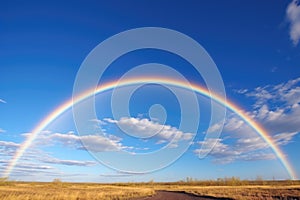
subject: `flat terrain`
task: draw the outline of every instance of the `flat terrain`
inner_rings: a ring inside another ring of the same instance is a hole
[[[224,198],[240,200],[300,200],[300,185],[293,186],[180,186],[169,188],[165,188],[166,190],[173,191],[183,191],[187,193],[192,194],[203,197],[204,196],[214,197],[217,199],[224,199]]]
[[[4,185],[0,186],[0,199],[3,200],[119,200],[132,199],[138,197],[149,196],[154,194],[156,192],[152,189],[148,188],[125,186],[121,186],[102,184],[76,183],[20,183],[11,183]]]
[[[214,181],[206,182],[194,182],[190,183],[186,182],[166,183],[156,183],[152,182],[146,183],[121,183],[109,184],[87,183],[67,183],[58,181],[49,183],[31,182],[0,181],[0,199],[3,200],[86,200],[174,200],[178,199],[183,200],[224,200],[228,199],[245,200],[300,200],[300,181],[275,181],[271,181],[262,183],[256,182],[235,182],[236,185],[228,185],[234,183],[226,182],[218,182]]]

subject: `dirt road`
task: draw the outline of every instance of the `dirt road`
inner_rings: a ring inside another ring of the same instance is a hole
[[[190,194],[189,194],[182,192],[177,192],[161,191],[157,191],[155,195],[151,197],[147,197],[138,199],[136,200],[232,200],[227,198],[222,198],[208,197],[204,196],[202,197]]]

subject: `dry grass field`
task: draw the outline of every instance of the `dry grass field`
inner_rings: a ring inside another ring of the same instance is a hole
[[[140,197],[150,196],[154,195],[156,190],[175,191],[180,191],[195,194],[201,196],[224,197],[243,200],[255,200],[262,199],[271,200],[275,199],[290,200],[300,200],[300,181],[276,181],[260,182],[254,181],[250,182],[236,181],[233,182],[207,181],[184,182],[168,183],[156,183],[152,182],[146,183],[123,183],[107,184],[85,183],[66,183],[58,181],[55,181],[51,183],[27,182],[22,182],[4,181],[0,182],[0,199],[15,200],[40,200],[44,199],[51,200],[110,200],[133,199],[137,199]]]
[[[0,187],[0,199],[11,200],[116,200],[131,199],[136,197],[147,196],[154,194],[154,190],[147,188],[125,186],[89,184],[83,183],[82,184],[76,183],[28,183],[14,182],[16,183],[2,184]]]
[[[162,190],[173,191],[183,191],[189,193],[195,194],[200,196],[223,197],[230,198],[238,200],[276,200],[280,199],[285,200],[300,200],[300,185],[296,186],[180,186],[168,188],[161,188]]]

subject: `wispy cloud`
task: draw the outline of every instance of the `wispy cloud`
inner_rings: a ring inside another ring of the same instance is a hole
[[[0,133],[5,133],[7,131],[5,130],[0,128]]]
[[[115,173],[105,174],[101,174],[98,176],[112,178],[127,177],[135,176],[140,175],[138,176],[145,175],[145,173],[141,173],[129,172],[124,172],[118,171]]]
[[[45,163],[53,164],[57,164],[73,166],[93,166],[97,164],[97,162],[93,161],[88,161],[72,160],[66,160],[50,157],[45,157],[47,158],[42,158],[41,161]]]
[[[35,146],[35,147],[28,149],[26,152],[18,162],[15,167],[11,175],[13,177],[17,177],[22,176],[20,177],[32,176],[32,174],[39,175],[42,177],[49,177],[47,176],[53,177],[57,176],[62,177],[62,173],[57,170],[59,169],[53,166],[56,165],[62,165],[73,166],[88,167],[93,166],[97,164],[97,162],[92,160],[77,160],[61,159],[50,156],[48,152],[42,151],[40,147]],[[21,144],[10,141],[0,141],[0,171],[4,172],[6,168],[9,164],[10,160],[19,148]]]
[[[0,99],[0,103],[8,103],[2,99]]]
[[[235,90],[233,91],[239,94],[243,94],[249,91],[247,90],[249,89],[237,89],[239,90]]]
[[[288,133],[282,133],[278,134],[273,137],[275,142],[276,142],[277,145],[284,145],[288,144],[292,141],[293,141],[294,136],[298,134],[298,132],[292,132]]]
[[[27,162],[28,163],[18,163],[16,166],[16,168],[22,169],[33,170],[46,170],[55,169],[54,167],[45,165],[39,165],[35,163],[31,163]]]
[[[288,6],[286,10],[286,16],[290,24],[290,38],[295,46],[299,43],[300,35],[300,8],[298,0],[293,0]]]

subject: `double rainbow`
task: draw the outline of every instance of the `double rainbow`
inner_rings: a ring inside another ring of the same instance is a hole
[[[237,114],[263,138],[265,142],[269,145],[283,165],[292,180],[297,178],[295,171],[285,155],[268,134],[266,130],[243,111],[243,110],[233,103],[227,100],[226,101],[222,98],[203,87],[192,83],[188,84],[184,82],[176,80],[163,78],[143,77],[142,78],[126,79],[126,80],[110,82],[99,86],[95,89],[88,90],[81,94],[77,96],[70,99],[59,106],[48,115],[32,130],[30,135],[27,138],[20,146],[10,161],[8,165],[3,174],[4,177],[8,177],[14,168],[18,161],[23,155],[24,153],[30,146],[40,132],[41,132],[58,117],[62,114],[68,110],[72,108],[73,104],[76,104],[84,100],[93,95],[110,90],[116,87],[118,87],[143,83],[151,83],[164,84],[178,87],[190,90],[191,89],[196,92],[203,95],[208,97],[221,104],[225,106],[229,109]]]

